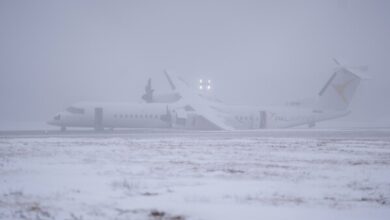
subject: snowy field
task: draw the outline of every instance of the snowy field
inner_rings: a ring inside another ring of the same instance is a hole
[[[202,220],[317,219],[390,219],[390,130],[375,130],[341,131],[318,130],[245,132],[184,133],[94,134],[4,136],[0,138],[0,219],[60,219],[81,220],[92,219],[173,220],[196,219]]]

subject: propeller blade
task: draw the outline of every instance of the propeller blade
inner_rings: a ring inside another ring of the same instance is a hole
[[[142,99],[149,103],[153,101],[153,94],[154,90],[152,88],[151,82],[151,78],[149,78],[146,86],[145,87],[145,93],[142,97]]]

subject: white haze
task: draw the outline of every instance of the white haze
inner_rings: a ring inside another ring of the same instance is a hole
[[[214,83],[214,94],[228,103],[261,105],[282,104],[289,100],[315,96],[331,74],[334,67],[333,56],[346,65],[368,65],[371,79],[363,82],[356,95],[351,107],[353,114],[342,120],[369,123],[390,124],[389,82],[390,38],[390,2],[386,0],[344,1],[340,0],[308,1],[167,1],[27,1],[1,0],[0,5],[0,121],[2,129],[25,125],[30,122],[43,123],[54,114],[71,104],[80,101],[120,101],[139,102],[148,77],[153,77],[154,88],[161,91],[169,89],[162,74],[163,69],[171,69],[193,83],[201,76],[212,79]]]

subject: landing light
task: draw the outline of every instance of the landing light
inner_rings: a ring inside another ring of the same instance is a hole
[[[210,79],[206,80],[202,79],[199,79],[199,90],[211,90],[212,86],[211,88],[211,81]]]

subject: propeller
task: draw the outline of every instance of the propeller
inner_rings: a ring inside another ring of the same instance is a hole
[[[153,96],[154,90],[152,88],[151,82],[151,78],[149,78],[146,86],[145,87],[145,93],[142,97],[142,99],[146,101],[148,103],[152,102],[153,100]]]
[[[168,72],[168,70],[164,70],[164,73],[169,83],[171,88],[173,91],[176,90],[176,87],[172,81],[172,80]]]

